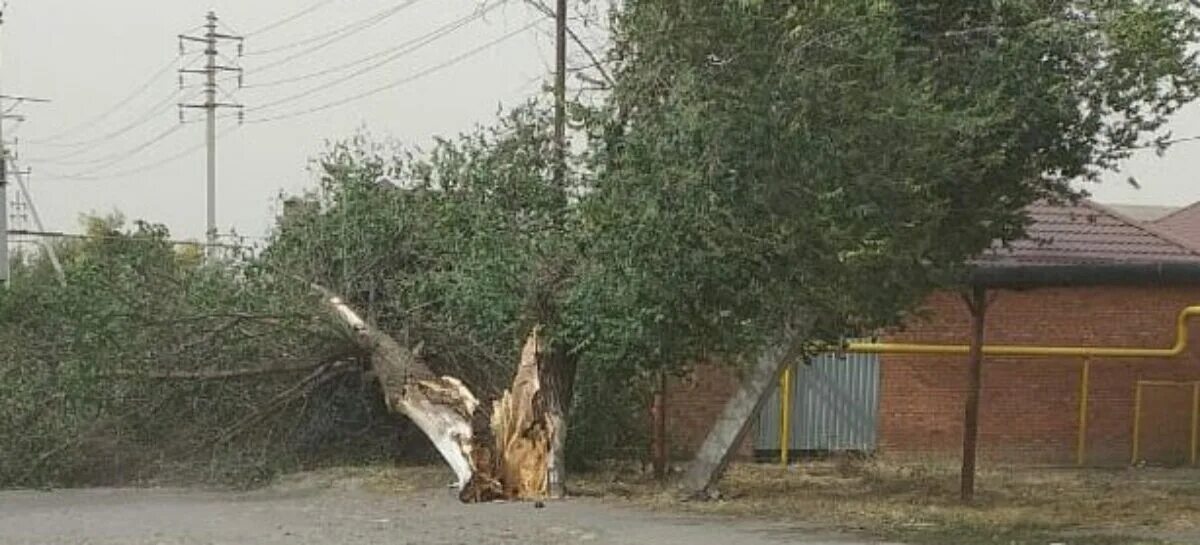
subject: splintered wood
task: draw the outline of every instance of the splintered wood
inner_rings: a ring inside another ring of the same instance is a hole
[[[477,435],[473,459],[476,470],[471,482],[463,489],[460,498],[466,502],[488,501],[498,499],[541,499],[548,496],[551,437],[556,430],[549,425],[541,394],[541,366],[544,362],[544,348],[541,342],[540,329],[536,327],[526,340],[512,387],[493,403],[486,429]]]
[[[560,472],[567,395],[557,394],[545,389],[547,377],[553,383],[562,370],[550,367],[565,364],[550,354],[541,335],[541,327],[535,327],[526,340],[512,387],[493,403],[480,403],[468,387],[455,377],[435,376],[415,351],[401,345],[360,317],[340,298],[315,285],[332,314],[349,327],[357,344],[370,355],[372,371],[379,381],[389,409],[409,417],[429,439],[457,476],[461,500],[465,502],[542,499],[552,494],[551,472]]]

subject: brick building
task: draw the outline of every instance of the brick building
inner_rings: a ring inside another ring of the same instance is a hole
[[[1086,202],[1072,206],[1034,206],[1029,239],[988,252],[977,261],[976,280],[991,286],[984,342],[989,345],[1030,345],[1170,348],[1176,340],[1176,317],[1182,308],[1200,303],[1200,250],[1150,222],[1140,222],[1106,207]],[[798,367],[791,398],[802,400],[792,412],[790,451],[869,450],[895,457],[952,457],[961,452],[967,376],[966,357],[882,354],[873,361],[832,356]],[[1191,454],[1197,385],[1200,376],[1200,338],[1181,357],[1170,359],[1093,359],[1090,364],[1085,435],[1086,463],[1094,465],[1129,464],[1132,450],[1135,412],[1140,412],[1139,459],[1162,464],[1188,463]],[[1079,445],[1082,357],[1001,358],[989,356],[984,362],[979,442],[983,459],[1056,464],[1074,464]],[[705,368],[674,386],[667,412],[675,453],[684,456],[694,450],[737,383],[733,371]],[[931,344],[967,344],[971,316],[958,293],[936,293],[927,300],[925,316],[883,336],[880,341]],[[742,452],[779,453],[779,401],[773,396]],[[1138,381],[1145,381],[1139,401],[1136,392]]]

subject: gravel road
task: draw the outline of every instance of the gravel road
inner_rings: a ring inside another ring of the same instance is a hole
[[[869,545],[798,528],[641,512],[585,498],[552,503],[539,510],[530,504],[462,505],[452,498],[449,490],[425,490],[392,495],[345,487],[314,487],[297,489],[269,489],[247,493],[160,489],[101,489],[43,492],[0,492],[0,545],[156,545],[199,544],[206,545],[411,544],[434,545],[550,544],[761,545],[795,544],[814,545]]]

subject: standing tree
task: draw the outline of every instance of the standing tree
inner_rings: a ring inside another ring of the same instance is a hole
[[[682,486],[692,496],[711,492],[781,367],[822,342],[896,323],[933,288],[959,277],[966,262],[995,242],[1022,237],[1026,205],[1042,199],[1074,199],[1086,194],[1077,181],[1093,180],[1146,138],[1162,143],[1168,135],[1158,132],[1169,115],[1197,95],[1198,71],[1188,45],[1197,37],[1198,21],[1183,0],[1020,0],[978,3],[924,0],[757,1],[629,0],[615,18],[616,85],[606,106],[591,114],[596,188],[583,205],[588,253],[602,266],[580,283],[600,294],[594,316],[623,316],[618,327],[595,327],[593,342],[639,348],[660,364],[675,366],[705,358],[750,359],[749,371],[688,470]]]

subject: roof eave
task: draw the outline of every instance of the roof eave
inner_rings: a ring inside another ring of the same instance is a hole
[[[970,285],[991,288],[1023,289],[1045,287],[1126,286],[1200,286],[1200,261],[1194,262],[1128,263],[1113,263],[1058,265],[981,265],[972,269],[969,279]]]

